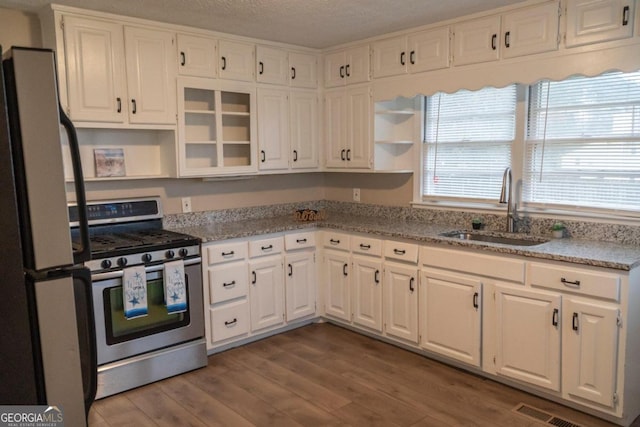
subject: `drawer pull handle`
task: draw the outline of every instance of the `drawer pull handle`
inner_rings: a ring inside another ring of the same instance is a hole
[[[578,331],[578,313],[574,312],[572,318],[572,328],[574,331]]]
[[[288,264],[288,270],[289,268],[288,276],[292,276],[293,275],[293,271],[292,266],[291,264]]]
[[[330,244],[335,245],[336,245],[340,244],[340,240],[338,240],[330,239]]]
[[[351,149],[347,149],[346,152],[346,159],[347,161],[351,161]]]
[[[415,65],[415,51],[411,51],[410,54],[410,63],[413,65]]]
[[[344,65],[340,67],[339,74],[341,78],[344,78],[345,76],[345,67]]]
[[[181,59],[180,64],[181,66],[185,66],[186,62],[186,57],[184,52],[180,52],[180,55]]]
[[[296,239],[296,242],[299,243],[306,243],[307,241],[307,239],[305,238],[301,239]]]
[[[381,272],[378,270],[376,270],[374,274],[374,282],[377,284],[381,283],[380,282],[379,273]]]
[[[505,34],[505,47],[508,48],[510,47],[510,31],[507,31]]]
[[[395,249],[393,250],[395,254],[400,255],[404,255],[406,252],[406,250]]]
[[[345,148],[344,150],[343,148],[341,151],[341,159],[342,161],[346,161],[346,156],[345,158],[346,152]]]
[[[561,279],[561,283],[562,283],[569,286],[574,286],[579,287],[580,285],[580,281],[578,280],[574,281],[570,281],[562,277]]]
[[[261,76],[264,72],[264,64],[263,62],[259,62],[259,73]]]
[[[222,66],[221,68],[222,70],[226,70],[227,65],[226,58],[227,57],[222,56],[221,58],[222,62]]]
[[[263,246],[262,245],[261,250],[265,251],[273,249],[273,245],[266,245],[268,246]]]
[[[479,293],[477,292],[475,292],[473,296],[473,307],[477,310],[479,307],[478,299],[479,297]]]
[[[552,318],[552,325],[554,326],[558,326],[558,323],[559,311],[556,307],[553,311]]]
[[[298,161],[298,154],[297,150],[293,150],[293,161],[296,162]]]
[[[296,77],[296,69],[295,67],[291,67],[291,78],[293,81]]]
[[[491,40],[491,46],[492,50],[496,50],[497,47],[496,46],[497,34],[493,34]]]
[[[409,283],[409,288],[410,292],[414,292],[415,289],[413,285],[415,280],[413,277],[411,277]]]
[[[371,248],[371,245],[365,244],[360,244],[359,247],[364,250],[367,250]]]
[[[231,256],[235,254],[235,252],[234,251],[230,251],[228,252],[223,252],[220,254],[224,257],[225,256]]]
[[[132,107],[132,114],[136,114],[137,112],[137,104],[135,99],[131,99]]]
[[[233,286],[236,284],[236,281],[234,280],[228,283],[223,283],[223,287],[225,288]]]
[[[405,65],[406,64],[405,61],[405,52],[401,52],[400,57],[400,61],[401,65]]]
[[[343,266],[343,274],[344,276],[348,276],[347,267],[348,269],[348,264],[345,263]]]
[[[257,280],[257,275],[255,271],[252,271],[252,277],[253,275],[252,284],[256,284]]]
[[[629,23],[629,14],[630,8],[629,6],[625,6],[623,9],[623,17],[622,24],[623,26],[627,26]]]
[[[122,101],[120,97],[118,97],[116,98],[117,104],[117,113],[121,113],[122,111]]]
[[[235,318],[231,321],[226,321],[224,322],[225,326],[231,326],[236,324],[237,322],[237,318]]]
[[[350,64],[345,65],[346,77],[350,77],[351,73],[350,75]]]

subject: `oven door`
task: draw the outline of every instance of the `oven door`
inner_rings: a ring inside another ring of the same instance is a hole
[[[122,288],[123,270],[92,275],[92,287],[96,327],[97,361],[101,365],[204,337],[204,328],[201,269],[201,258],[184,260],[187,291],[187,311],[168,315],[164,299],[164,264],[146,267],[148,316],[127,320],[124,314]]]

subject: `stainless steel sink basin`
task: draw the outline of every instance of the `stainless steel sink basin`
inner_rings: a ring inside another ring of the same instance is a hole
[[[501,235],[496,235],[462,231],[450,231],[452,232],[441,233],[440,236],[453,238],[461,240],[493,243],[517,246],[532,246],[539,245],[548,241],[544,239],[531,236],[521,237],[513,237]]]

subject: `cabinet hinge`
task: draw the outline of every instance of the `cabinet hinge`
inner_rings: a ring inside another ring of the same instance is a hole
[[[620,315],[620,313],[618,313],[616,319],[616,323],[619,328],[621,328],[623,325],[622,319]]]
[[[493,364],[496,365],[496,358],[494,355],[493,360]]]
[[[619,400],[618,394],[619,393],[615,392],[613,394],[613,403],[616,404],[617,404]]]

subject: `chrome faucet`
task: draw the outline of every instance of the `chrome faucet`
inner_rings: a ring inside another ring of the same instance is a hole
[[[512,186],[512,172],[510,167],[507,167],[504,172],[501,192],[500,196],[499,203],[503,204],[507,204],[507,217],[506,232],[514,232],[515,216],[515,209],[513,209],[512,196],[513,191]]]

